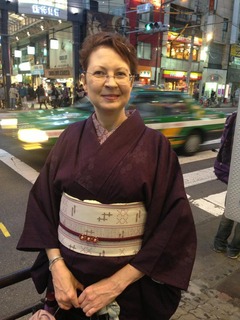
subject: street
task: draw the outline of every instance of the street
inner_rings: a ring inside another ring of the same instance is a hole
[[[211,247],[214,235],[217,229],[220,217],[223,212],[226,189],[226,185],[216,180],[213,171],[213,163],[217,153],[211,150],[217,148],[217,142],[202,147],[202,151],[191,157],[178,156],[182,168],[186,190],[192,209],[196,226],[198,238],[198,250],[189,291],[183,294],[183,298],[180,306],[172,320],[216,319],[225,320],[240,320],[240,310],[239,306],[240,294],[236,287],[236,283],[239,283],[239,260],[232,260],[212,251]],[[17,142],[13,138],[0,135],[0,157],[1,187],[0,235],[1,239],[0,244],[0,277],[30,266],[35,259],[36,253],[29,253],[16,251],[16,245],[22,230],[28,194],[32,184],[35,180],[48,153],[41,150],[27,152],[21,149]],[[2,290],[1,299],[0,319],[4,319],[8,315],[32,303],[38,302],[39,298],[30,280],[24,282]],[[28,319],[28,316],[21,319]]]

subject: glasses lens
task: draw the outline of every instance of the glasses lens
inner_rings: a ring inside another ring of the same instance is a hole
[[[115,82],[120,85],[127,85],[133,80],[133,76],[131,75],[119,75],[119,74],[112,76],[106,75],[108,74],[98,73],[93,73],[87,72],[90,74],[94,77],[96,81],[101,82],[109,81],[111,79],[109,78],[114,78]]]

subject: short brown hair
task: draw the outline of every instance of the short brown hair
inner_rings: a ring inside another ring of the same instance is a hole
[[[95,34],[91,35],[85,38],[80,51],[80,62],[82,67],[85,72],[88,68],[89,58],[91,53],[101,46],[107,47],[111,48],[116,51],[129,66],[132,75],[137,74],[137,66],[138,64],[135,47],[129,42],[127,38],[124,37],[117,33],[102,32]]]

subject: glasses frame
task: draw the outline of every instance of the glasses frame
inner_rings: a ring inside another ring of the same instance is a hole
[[[123,79],[119,79],[116,78],[116,75],[111,76],[106,73],[105,72],[104,76],[99,76],[101,77],[96,76],[93,72],[85,71],[84,74],[89,74],[95,78],[95,79],[102,80],[103,84],[104,83],[109,79],[112,77],[113,78],[115,82],[121,85],[122,84],[122,85],[124,84],[122,83],[121,83],[121,80],[123,80]],[[129,83],[132,83],[134,81],[135,75],[129,74],[128,73],[128,77]],[[120,82],[120,83],[119,82],[119,80],[120,80]]]

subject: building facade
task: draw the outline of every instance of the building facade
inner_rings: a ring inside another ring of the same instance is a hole
[[[136,49],[139,61],[137,80],[143,84],[156,84],[168,90],[183,90],[192,94],[197,90],[199,95],[210,96],[212,90],[216,92],[219,99],[229,99],[233,91],[240,85],[240,54],[239,19],[240,7],[239,0],[179,0],[171,1],[151,0],[129,0],[103,1],[87,0],[83,1],[71,0],[60,0],[56,6],[56,1],[49,0],[49,6],[41,4],[41,0],[13,0],[0,2],[1,21],[0,26],[2,48],[0,48],[0,81],[5,83],[16,82],[27,82],[36,86],[44,81],[54,81],[72,83],[78,81],[81,70],[79,63],[79,48],[86,35],[103,31],[119,32],[128,37]],[[169,27],[169,31],[147,32],[145,26],[150,22],[161,22]],[[53,49],[50,44],[54,39],[58,40],[58,48]],[[7,63],[2,64],[9,58],[9,69]],[[148,10],[144,10],[147,3]],[[8,26],[6,30],[6,19]]]

